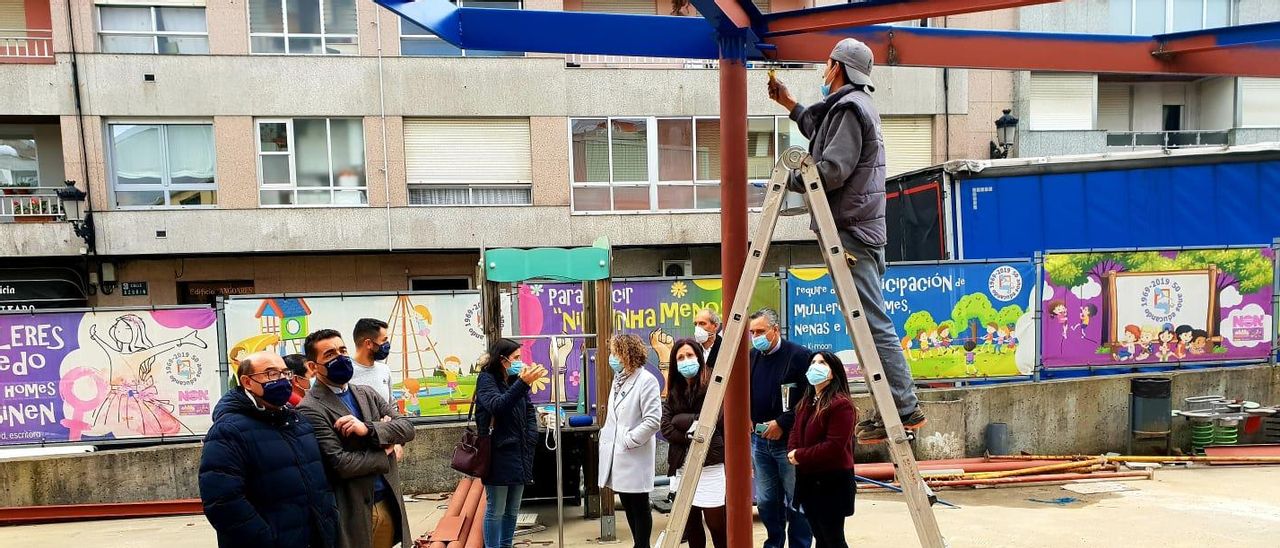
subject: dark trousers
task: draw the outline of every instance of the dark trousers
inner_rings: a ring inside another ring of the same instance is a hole
[[[652,515],[650,509],[649,493],[617,493],[624,507],[627,522],[634,539],[633,544],[634,548],[650,548],[650,538],[653,524]]]
[[[846,517],[837,512],[830,512],[823,509],[815,508],[816,512],[809,512],[810,508],[805,506],[805,513],[815,541],[814,548],[849,548],[845,538],[844,525]]]
[[[685,536],[690,548],[705,548],[707,536],[703,528],[704,521],[711,537],[714,548],[727,548],[727,534],[726,507],[704,508],[693,506],[685,528]]]

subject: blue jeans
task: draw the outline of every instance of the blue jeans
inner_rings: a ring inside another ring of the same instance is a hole
[[[773,441],[752,433],[752,452],[754,471],[754,482],[758,512],[767,532],[763,548],[783,548],[784,544],[791,548],[809,548],[813,539],[809,525],[805,517],[792,508],[795,483],[795,468],[787,459],[788,450],[785,439]]]
[[[511,548],[524,488],[523,484],[513,486],[485,486],[486,494],[486,505],[483,526],[484,548]]]

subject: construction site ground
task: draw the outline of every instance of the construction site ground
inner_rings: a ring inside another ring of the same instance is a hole
[[[1274,547],[1280,537],[1280,467],[1253,466],[1158,470],[1154,480],[1124,482],[1130,491],[1101,494],[1077,494],[1055,486],[1045,486],[939,492],[942,498],[962,508],[934,507],[939,523],[952,547],[1010,547],[1060,548],[1135,546],[1167,548],[1215,546]],[[0,527],[0,548],[28,548],[50,546],[170,547],[211,548],[217,545],[214,532],[202,516],[173,517]],[[858,548],[915,546],[915,534],[905,505],[899,495],[887,493],[859,495],[856,515],[848,520],[846,528],[850,546]],[[581,519],[582,507],[567,507],[564,536],[565,546],[598,545],[599,521]],[[443,511],[443,502],[419,501],[406,505],[415,536],[433,527]],[[537,512],[547,531],[517,538],[553,542],[534,546],[554,546],[556,514],[554,504],[527,505],[524,512]],[[631,536],[620,511],[617,517],[618,545],[631,546]],[[764,528],[756,519],[754,547],[763,545]],[[666,525],[667,515],[655,513],[654,536]]]

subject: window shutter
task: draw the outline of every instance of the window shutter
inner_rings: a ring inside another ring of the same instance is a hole
[[[24,0],[0,0],[0,29],[7,30],[22,30],[28,28],[26,17]]]
[[[1280,79],[1268,78],[1239,78],[1240,94],[1240,127],[1280,127]]]
[[[767,14],[770,13],[770,0],[752,0],[753,3],[761,13]]]
[[[1047,131],[1060,130],[1094,130],[1093,118],[1095,93],[1095,74],[1055,74],[1033,73],[1031,77],[1031,108],[1029,126],[1031,130]]]
[[[656,15],[656,2],[653,0],[582,0],[582,11],[589,12],[624,14],[631,14],[652,15]]]
[[[528,119],[405,119],[405,157],[408,184],[530,183],[532,178],[529,127]]]
[[[1099,83],[1098,88],[1098,128],[1111,131],[1122,132],[1131,131],[1131,87],[1126,84],[1107,84]]]
[[[145,0],[145,2],[138,0],[95,0],[93,3],[97,5],[115,5],[138,6],[182,7],[206,7],[206,0]],[[262,2],[251,2],[257,4],[262,5]],[[280,4],[276,4],[277,12]]]
[[[933,162],[933,146],[932,121],[930,117],[887,117],[882,119],[882,132],[886,154],[886,175],[891,176],[932,166]]]

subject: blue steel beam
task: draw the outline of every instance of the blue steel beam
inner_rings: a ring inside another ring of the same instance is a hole
[[[745,51],[748,59],[799,62],[825,62],[833,44],[844,37],[856,37],[871,46],[878,65],[975,68],[979,69],[1280,77],[1280,22],[1153,36],[1066,34],[1007,31],[871,26],[768,37]],[[375,0],[380,4],[462,48],[504,51],[719,59],[716,28],[699,18],[547,11],[456,8],[444,0]],[[715,0],[694,0],[715,13]],[[754,23],[751,30],[733,27],[749,37],[757,36]],[[1190,48],[1195,54],[1180,54]]]

